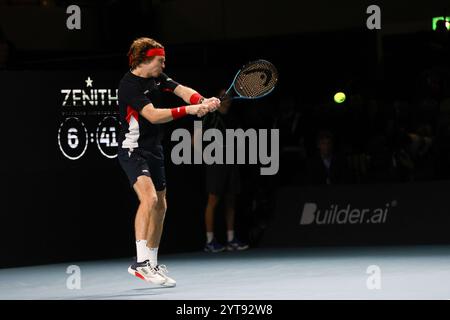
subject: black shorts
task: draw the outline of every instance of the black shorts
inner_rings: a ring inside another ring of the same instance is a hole
[[[207,193],[211,193],[216,195],[220,195],[231,194],[235,195],[240,193],[241,184],[240,183],[240,176],[239,169],[236,165],[218,164],[211,165],[207,165],[205,175],[206,173],[206,189]]]
[[[163,147],[160,145],[148,150],[144,150],[140,148],[132,149],[127,149],[119,148],[118,153],[118,159],[122,168],[125,172],[132,188],[138,177],[144,175],[150,177],[155,187],[156,191],[163,191],[166,187]]]

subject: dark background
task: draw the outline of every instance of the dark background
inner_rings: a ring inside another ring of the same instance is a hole
[[[346,163],[346,176],[337,184],[345,185],[350,200],[356,195],[351,191],[366,186],[367,204],[377,186],[395,186],[412,199],[432,199],[437,206],[413,205],[398,208],[404,219],[418,226],[417,218],[426,214],[430,223],[418,235],[417,228],[405,233],[403,224],[393,223],[382,229],[347,228],[345,240],[340,237],[340,229],[322,233],[323,229],[292,242],[299,245],[450,243],[450,237],[441,231],[449,222],[445,214],[445,194],[433,198],[433,187],[413,188],[430,182],[441,191],[450,176],[450,67],[449,58],[450,32],[431,31],[431,17],[450,15],[447,1],[429,1],[425,3],[347,1],[345,6],[335,1],[317,1],[310,3],[283,1],[162,1],[78,1],[82,14],[81,30],[67,30],[66,25],[68,1],[0,1],[0,40],[7,55],[0,65],[3,149],[0,169],[2,189],[0,232],[0,266],[24,265],[84,259],[100,259],[134,255],[133,221],[137,202],[117,162],[92,153],[75,162],[64,160],[57,146],[57,130],[60,119],[59,91],[63,85],[75,83],[83,87],[85,78],[102,79],[103,87],[114,88],[127,69],[126,53],[132,40],[140,36],[152,37],[165,45],[167,54],[166,72],[177,81],[192,87],[207,96],[215,95],[220,88],[228,86],[238,68],[248,61],[263,58],[275,63],[280,73],[279,84],[273,94],[259,101],[234,103],[233,112],[241,121],[243,128],[280,128],[280,172],[274,176],[260,176],[258,165],[241,166],[243,191],[238,204],[237,230],[254,247],[278,244],[283,241],[268,241],[284,228],[279,222],[290,201],[278,197],[283,188],[294,188],[298,194],[315,183],[308,179],[308,162],[316,153],[316,137],[322,129],[334,133],[336,151]],[[175,166],[167,160],[168,208],[160,253],[201,250],[204,242],[203,212],[205,199],[203,166]],[[368,30],[366,7],[374,3],[381,7],[381,30]],[[191,128],[194,118],[167,124],[166,159],[170,159],[170,132],[177,127]],[[333,94],[343,90],[347,96],[346,102],[340,105],[333,103]],[[217,215],[218,238],[224,240],[223,216]],[[315,189],[318,195],[324,190],[332,195],[334,186],[324,185]],[[165,102],[169,105],[181,104],[180,100],[167,96]]]

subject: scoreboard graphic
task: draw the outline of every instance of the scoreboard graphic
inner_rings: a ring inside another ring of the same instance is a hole
[[[68,160],[76,161],[90,155],[95,152],[106,158],[112,159],[117,157],[117,149],[118,145],[117,140],[121,125],[118,112],[118,88],[95,87],[96,83],[95,78],[88,76],[83,79],[79,79],[80,86],[75,88],[59,88],[60,100],[59,126],[57,134],[57,139],[60,152]]]

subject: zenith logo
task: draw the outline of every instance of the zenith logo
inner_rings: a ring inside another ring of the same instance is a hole
[[[110,105],[118,106],[118,89],[61,89],[61,93],[64,97],[62,104],[62,106],[84,106],[89,105],[94,106],[103,105],[101,106],[107,105],[112,106]],[[93,80],[89,76],[86,81],[86,87],[92,87]]]

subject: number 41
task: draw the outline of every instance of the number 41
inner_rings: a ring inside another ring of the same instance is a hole
[[[116,132],[115,127],[108,127],[110,128],[104,127],[101,133],[99,142],[103,144],[106,144],[107,147],[114,147],[118,146],[118,144],[116,138]],[[107,130],[108,128],[110,133],[107,132]]]

